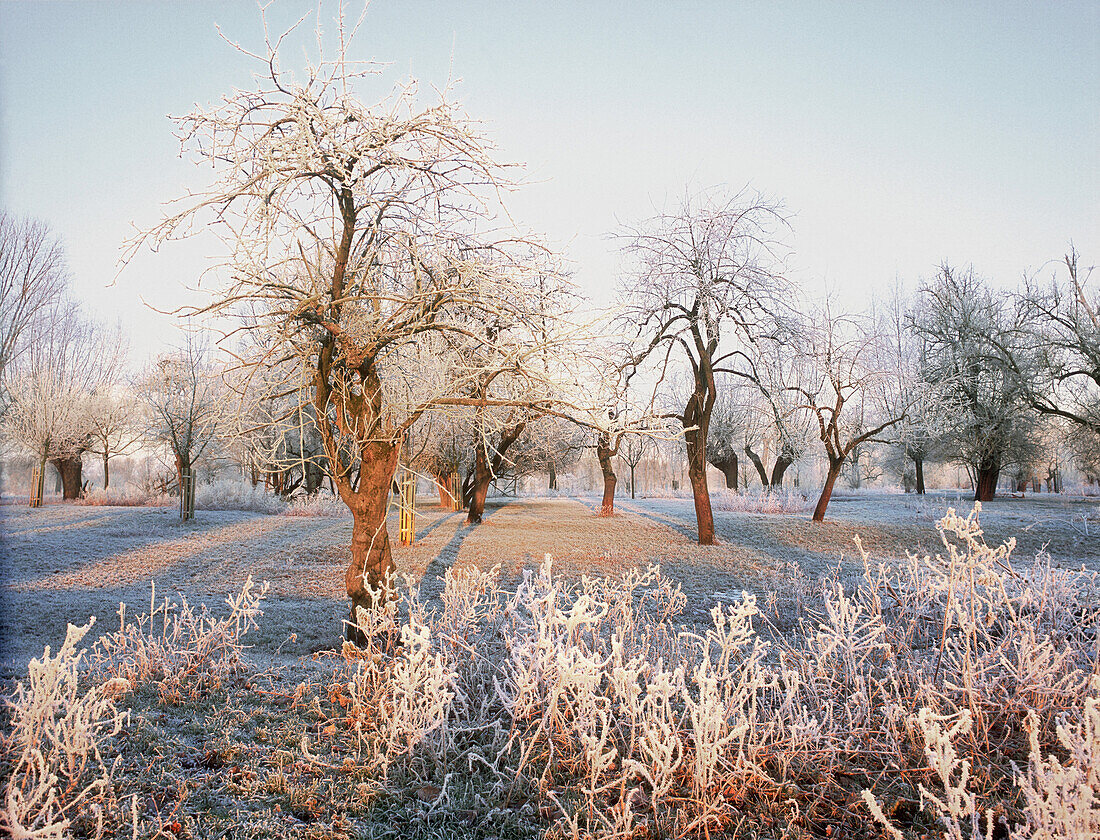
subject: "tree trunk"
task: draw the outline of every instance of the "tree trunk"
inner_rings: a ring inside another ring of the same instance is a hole
[[[51,463],[57,471],[61,479],[62,484],[63,500],[74,500],[80,497],[82,482],[82,460],[80,455],[51,459]]]
[[[812,517],[812,521],[819,522],[824,521],[826,510],[832,495],[835,483],[840,474],[843,463],[843,459],[835,460],[830,457],[830,463],[825,482],[817,503]]]
[[[771,489],[781,487],[785,473],[789,467],[793,464],[793,460],[785,455],[780,455],[773,466],[771,480],[769,486]]]
[[[557,491],[558,489],[557,474],[555,469],[555,465],[551,462],[549,465],[549,484],[548,489],[551,491]]]
[[[727,489],[737,490],[739,479],[739,462],[735,454],[728,457],[730,458],[712,461],[713,465],[722,472],[725,478]]]
[[[473,491],[466,525],[476,525],[482,522],[487,494],[490,484],[503,465],[505,452],[518,438],[527,424],[523,422],[513,427],[503,429],[500,434],[500,440],[491,461],[488,454],[487,447],[483,437],[479,436],[476,448]]]
[[[107,490],[109,486],[109,458],[106,448],[103,454],[103,460],[104,490]]]
[[[453,473],[447,472],[433,475],[433,479],[436,483],[441,507],[449,510],[453,509],[453,502],[451,498],[450,488],[453,477]]]
[[[488,489],[492,479],[492,474],[489,468],[488,456],[484,442],[479,441],[476,448],[473,485],[466,525],[476,525],[482,522]]]
[[[770,483],[765,466],[758,455],[753,451],[749,445],[745,445],[744,449],[754,466],[759,476],[761,483],[763,489],[767,489]]]
[[[995,460],[990,460],[978,465],[977,476],[975,484],[975,501],[989,502],[995,497],[999,476],[1000,464]]]
[[[365,448],[361,459],[358,488],[353,492],[348,490],[341,493],[353,516],[353,526],[350,563],[345,576],[346,589],[350,602],[350,622],[346,638],[360,645],[364,641],[356,626],[356,612],[358,608],[370,609],[377,601],[380,593],[383,598],[391,596],[386,588],[389,576],[395,571],[386,524],[390,485],[397,468],[400,446],[387,441],[378,441]]]
[[[614,511],[614,498],[617,481],[612,464],[613,451],[605,435],[601,435],[597,442],[596,453],[601,469],[604,485],[600,516],[605,517],[613,516]]]
[[[714,522],[706,476],[706,453],[705,448],[706,430],[697,428],[685,433],[689,479],[692,489],[694,505],[697,519],[698,541],[700,545],[715,545]]]
[[[630,467],[630,482],[631,498],[632,500],[636,498],[636,494],[635,465],[631,464]]]
[[[924,465],[924,459],[920,458],[914,457],[915,470],[916,476],[916,493],[919,495],[925,495]]]

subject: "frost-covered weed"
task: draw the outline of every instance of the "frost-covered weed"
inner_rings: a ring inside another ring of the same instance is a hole
[[[119,629],[103,635],[92,648],[92,663],[99,673],[128,681],[132,687],[153,681],[163,702],[177,703],[186,698],[195,698],[221,685],[225,678],[240,669],[245,648],[242,639],[262,614],[260,605],[270,586],[265,582],[257,588],[250,575],[240,593],[225,600],[230,612],[224,617],[213,617],[204,605],[196,610],[183,596],[178,603],[166,597],[158,603],[154,586],[151,591],[149,612],[128,620],[125,603],[119,606]]]
[[[139,506],[162,507],[178,504],[178,499],[174,499],[166,494],[153,492],[144,488],[132,484],[128,484],[120,489],[116,487],[91,489],[81,498],[77,500],[75,504],[90,506]]]
[[[569,585],[554,577],[550,558],[505,592],[492,572],[450,571],[440,607],[428,611],[413,589],[359,619],[367,649],[347,656],[351,670],[337,692],[362,747],[384,773],[440,788],[440,803],[450,802],[455,770],[479,779],[482,806],[522,796],[562,809],[560,832],[581,836],[698,835],[733,828],[748,815],[799,831],[824,820],[857,829],[870,810],[877,820],[925,831],[939,823],[950,838],[970,837],[995,825],[1061,826],[1096,796],[1099,714],[1093,702],[1087,724],[1069,725],[1085,708],[1091,680],[1096,679],[1097,581],[1091,574],[1055,569],[1044,556],[1022,572],[1011,563],[1012,545],[985,545],[976,512],[965,518],[951,512],[939,522],[943,552],[878,566],[865,556],[865,576],[854,586],[829,580],[788,637],[761,638],[755,625],[762,617],[751,594],[711,611],[711,626],[692,634],[674,629],[685,597],[657,568]],[[1066,804],[1070,784],[1091,790]],[[1013,784],[1012,759],[1028,768]],[[1063,765],[1049,755],[1073,756]]]
[[[195,491],[195,508],[202,510],[228,510],[275,514],[281,513],[287,508],[287,503],[277,496],[270,493],[261,485],[253,486],[250,482],[237,480],[224,479],[208,484],[198,484]]]
[[[715,510],[733,512],[774,514],[806,512],[812,509],[817,501],[800,492],[790,488],[781,487],[770,490],[757,489],[739,492],[727,489],[711,490],[711,502]]]
[[[85,626],[68,625],[65,641],[54,657],[47,646],[42,658],[29,661],[27,683],[19,682],[7,703],[11,717],[11,730],[0,741],[3,747],[0,763],[6,778],[0,824],[13,839],[68,837],[74,822],[81,821],[84,833],[99,837],[103,835],[105,811],[113,801],[112,778],[114,767],[106,764],[101,753],[105,741],[120,732],[128,716],[118,711],[114,701],[131,687],[123,678],[90,685],[80,666],[85,651],[76,648],[93,624],[94,618]]]
[[[293,517],[334,517],[351,516],[348,508],[339,497],[326,493],[318,493],[312,496],[299,496],[293,499],[282,511],[282,515]]]

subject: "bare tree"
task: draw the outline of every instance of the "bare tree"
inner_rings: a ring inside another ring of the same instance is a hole
[[[341,19],[336,28],[339,44],[334,55],[323,55],[324,37],[318,32],[319,55],[300,79],[281,68],[278,39],[267,38],[261,54],[238,48],[263,68],[254,89],[230,93],[216,109],[197,109],[178,121],[184,145],[219,174],[211,188],[131,244],[160,243],[207,219],[226,239],[230,280],[220,287],[208,311],[232,315],[248,305],[251,320],[243,327],[263,334],[253,345],[264,350],[241,359],[242,368],[257,370],[276,362],[294,363],[294,378],[281,387],[311,401],[338,493],[353,514],[351,561],[345,577],[353,621],[358,608],[369,606],[394,569],[386,523],[389,491],[407,433],[425,412],[461,406],[495,408],[501,397],[484,389],[485,379],[548,379],[529,354],[478,353],[498,337],[478,325],[498,320],[534,336],[540,304],[537,279],[544,269],[543,252],[510,229],[493,232],[488,226],[502,219],[498,190],[510,182],[476,127],[446,95],[425,106],[411,82],[371,107],[357,99],[356,85],[378,69],[354,62],[347,49],[353,38]],[[520,388],[525,403],[546,397]],[[549,378],[557,375],[563,361],[555,354]],[[486,371],[476,360],[510,366]]]
[[[636,469],[652,448],[654,439],[650,435],[637,433],[627,433],[621,441],[617,455],[627,465],[630,475],[630,489],[631,499],[636,498]]]
[[[1100,291],[1087,288],[1093,269],[1080,267],[1077,250],[1072,248],[1064,258],[1065,278],[1054,276],[1046,285],[1033,278],[1025,280],[1023,291],[1016,297],[1023,338],[1014,347],[1008,341],[1000,344],[1006,362],[1017,375],[1017,384],[1035,410],[1042,414],[1065,419],[1100,434]]]
[[[194,467],[214,443],[225,416],[227,395],[218,370],[208,358],[209,352],[193,334],[189,333],[180,350],[162,355],[143,372],[136,384],[136,397],[145,407],[148,416],[147,437],[167,446],[173,460],[180,493],[186,492],[186,478],[193,474]]]
[[[815,418],[827,461],[827,470],[824,484],[813,514],[813,521],[823,521],[837,480],[847,459],[862,445],[901,421],[905,414],[881,415],[873,398],[876,380],[884,375],[875,365],[875,336],[871,324],[855,316],[835,314],[827,302],[808,317],[803,327],[801,355],[809,371],[802,384],[790,387],[802,400],[801,407]]]
[[[988,501],[994,497],[1001,471],[1014,461],[1023,458],[1033,438],[1034,417],[1021,376],[1007,362],[1006,348],[1021,332],[1019,311],[1007,306],[971,268],[959,272],[945,262],[935,277],[921,289],[919,305],[909,321],[928,352],[923,376],[942,390],[954,407],[945,445],[952,457],[968,465],[973,473],[976,500]]]
[[[91,432],[88,452],[99,456],[102,460],[104,489],[109,488],[110,479],[109,462],[112,457],[125,454],[141,441],[144,431],[137,419],[138,405],[132,393],[124,392],[112,383],[107,383],[93,396],[90,411]]]
[[[625,232],[625,252],[635,263],[624,292],[624,320],[635,332],[639,345],[635,363],[650,362],[662,380],[680,363],[688,367],[690,388],[679,417],[683,428],[700,544],[714,544],[714,524],[706,478],[706,448],[712,411],[718,393],[716,377],[739,363],[744,345],[772,332],[785,286],[776,272],[779,261],[777,233],[787,225],[777,203],[747,190],[727,198],[716,193],[685,199],[677,212],[661,214]]]
[[[917,494],[924,494],[926,489],[924,470],[926,463],[940,455],[947,432],[958,413],[954,403],[955,394],[946,382],[938,381],[931,369],[931,356],[927,335],[912,328],[916,302],[904,294],[900,286],[895,285],[887,299],[872,306],[878,343],[876,364],[883,374],[877,381],[875,390],[880,412],[885,416],[905,415],[887,437],[904,482],[910,481],[908,467],[912,465],[911,481]]]
[[[96,324],[84,319],[75,303],[63,298],[56,298],[43,308],[33,323],[31,337],[8,372],[8,408],[4,420],[5,433],[8,438],[37,457],[42,470],[49,461],[56,468],[62,480],[63,499],[77,499],[82,489],[82,456],[92,444],[94,429],[94,397],[113,382],[121,363],[118,342],[105,341],[105,332]]]
[[[61,243],[44,223],[21,218],[0,210],[0,381],[10,362],[16,359],[25,346],[24,333],[46,307],[59,299],[67,284],[68,272]]]

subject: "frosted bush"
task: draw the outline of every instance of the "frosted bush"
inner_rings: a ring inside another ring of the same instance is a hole
[[[257,622],[262,613],[260,605],[269,589],[267,581],[257,588],[249,576],[240,593],[226,598],[229,614],[223,617],[212,616],[204,605],[196,610],[182,595],[178,603],[166,597],[158,603],[154,584],[151,593],[149,612],[129,620],[124,602],[118,607],[119,629],[103,635],[92,648],[92,661],[97,671],[111,677],[124,679],[133,687],[149,682],[156,682],[161,701],[177,703],[184,698],[195,698],[221,685],[225,678],[242,668],[244,650],[243,637]]]
[[[312,496],[298,496],[289,503],[282,512],[283,516],[298,517],[335,517],[350,516],[350,512],[342,500],[337,496],[325,493],[318,493]]]
[[[764,490],[760,488],[739,492],[728,489],[712,490],[710,494],[713,508],[719,511],[769,514],[778,513],[798,513],[812,510],[816,500],[812,500],[802,493],[790,488],[780,487],[772,490]]]
[[[1029,735],[1030,751],[1026,774],[1018,774],[1017,779],[1026,803],[1026,836],[1035,840],[1053,840],[1066,837],[1100,837],[1100,679],[1094,679],[1082,712],[1075,721],[1067,714],[1062,716],[1057,727],[1058,742],[1067,758],[1064,764],[1052,755],[1044,755],[1037,736],[1039,726],[1033,714],[1029,715]]]
[[[174,499],[166,494],[154,492],[132,484],[127,484],[123,488],[111,487],[106,489],[100,488],[90,490],[81,498],[77,500],[76,504],[91,506],[153,506],[160,507],[178,504],[178,499]]]
[[[938,523],[942,550],[879,565],[866,556],[863,579],[844,583],[829,578],[811,598],[808,578],[796,575],[801,615],[790,634],[759,635],[760,609],[749,593],[711,610],[710,626],[689,631],[676,623],[687,599],[656,567],[568,584],[555,577],[550,556],[507,591],[498,580],[499,570],[451,569],[439,604],[430,610],[406,581],[398,597],[359,611],[360,648],[345,648],[346,662],[329,691],[369,767],[400,784],[439,789],[432,808],[452,808],[457,772],[482,809],[519,797],[551,807],[561,836],[704,836],[735,829],[745,819],[804,828],[840,818],[835,830],[858,832],[868,812],[892,838],[934,827],[959,840],[1018,825],[1077,826],[1091,793],[1066,805],[1068,793],[1096,783],[1094,741],[1100,720],[1076,727],[1096,680],[1099,589],[1094,574],[1055,569],[1045,555],[1023,565],[1012,558],[1013,544],[986,546],[976,508],[967,518],[951,512]],[[1012,760],[1027,768],[1012,789]]]
[[[261,485],[254,486],[247,481],[231,480],[220,480],[210,484],[197,484],[195,492],[195,508],[202,510],[230,510],[274,514],[283,512],[288,505],[280,498],[270,493]]]
[[[104,814],[113,799],[112,780],[115,765],[106,763],[101,752],[106,741],[120,732],[128,716],[116,710],[115,699],[130,689],[127,680],[116,679],[86,687],[87,679],[80,669],[85,651],[76,649],[94,622],[94,617],[86,626],[68,625],[65,640],[54,657],[47,646],[41,659],[32,659],[28,666],[28,681],[18,683],[12,697],[6,701],[11,717],[11,731],[3,736],[0,763],[6,778],[0,824],[13,839],[68,837],[75,821],[82,820],[84,833],[100,837],[104,831]]]

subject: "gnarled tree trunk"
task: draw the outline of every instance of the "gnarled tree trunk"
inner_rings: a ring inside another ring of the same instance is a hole
[[[812,517],[812,521],[820,522],[824,520],[827,507],[831,498],[836,481],[840,474],[844,461],[843,457],[838,459],[830,456],[829,461],[829,466],[824,485]]]
[[[613,469],[612,462],[617,447],[611,448],[609,436],[601,433],[597,440],[596,452],[603,478],[603,496],[599,515],[603,517],[613,516],[614,511],[614,498],[617,479]]]
[[[712,461],[711,463],[722,472],[725,478],[727,489],[737,490],[739,481],[739,461],[736,455],[730,455],[730,457]]]
[[[506,450],[520,437],[527,423],[521,422],[512,427],[503,429],[500,434],[500,440],[491,459],[488,453],[484,438],[480,435],[476,449],[473,490],[466,525],[476,525],[482,522],[487,494],[491,482],[498,475],[503,464]]]
[[[916,480],[916,493],[924,496],[925,492],[924,465],[924,458],[914,457]]]
[[[82,485],[82,460],[80,455],[52,458],[50,462],[55,468],[61,479],[63,496],[63,500],[74,500],[80,497]]]
[[[390,485],[397,468],[400,446],[388,441],[375,441],[364,447],[360,461],[359,482],[354,492],[348,487],[340,486],[341,496],[353,514],[353,526],[350,563],[345,576],[346,591],[350,600],[350,623],[348,638],[358,643],[363,641],[356,630],[356,612],[358,608],[369,609],[380,593],[385,592],[388,577],[395,570],[386,523]]]
[[[769,486],[773,488],[781,487],[785,473],[789,467],[793,464],[793,459],[785,455],[780,455],[773,466],[771,478]]]
[[[989,459],[978,465],[975,484],[975,501],[985,502],[990,501],[995,497],[997,485],[999,480],[1000,464],[998,459]]]

